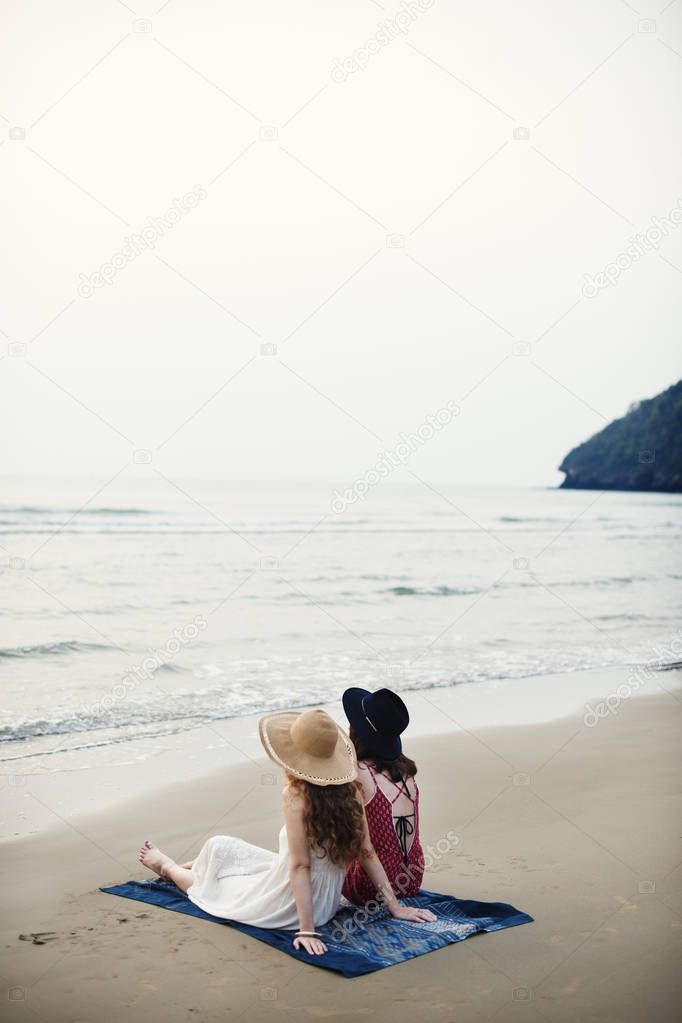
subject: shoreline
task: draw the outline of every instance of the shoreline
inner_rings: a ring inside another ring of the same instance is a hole
[[[18,838],[2,846],[9,884],[2,928],[7,989],[23,991],[24,999],[6,1004],[8,1020],[25,1020],[27,1007],[51,1023],[88,1019],[94,1003],[102,1020],[224,1020],[226,1013],[257,1020],[374,1018],[380,1023],[403,1019],[407,1001],[420,1004],[423,1019],[440,1023],[518,1018],[528,1000],[553,1021],[618,1019],[622,1023],[676,1020],[680,988],[678,962],[682,944],[682,886],[677,823],[680,800],[679,734],[682,706],[676,694],[639,695],[589,729],[575,712],[548,722],[480,729],[454,725],[409,740],[409,752],[417,759],[422,800],[421,843],[432,848],[450,830],[458,838],[453,850],[434,863],[423,886],[465,898],[510,902],[536,919],[530,926],[476,937],[354,982],[304,966],[228,928],[101,894],[98,887],[148,875],[135,858],[141,840],[149,836],[176,858],[193,855],[209,834],[231,833],[272,849],[280,823],[280,773],[264,756],[197,778],[158,784],[145,765],[137,765],[137,791],[113,811],[101,802],[71,818],[50,798],[51,810],[62,816],[47,833]],[[18,933],[54,931],[43,948],[18,939]],[[36,799],[29,780],[25,802]]]
[[[220,770],[261,762],[263,755],[256,728],[260,713],[215,720],[202,726],[163,737],[166,746],[158,750],[156,740],[135,739],[59,756],[68,763],[51,771],[49,755],[42,764],[40,755],[3,763],[0,778],[6,812],[0,828],[0,846],[26,836],[50,831],[63,819],[74,821],[94,808],[116,809],[135,797],[142,771],[147,790],[163,789],[187,779],[209,780]],[[557,722],[585,712],[585,708],[620,700],[616,694],[640,668],[599,669],[408,691],[404,693],[411,713],[410,742],[451,732],[455,734],[498,728],[513,728]],[[682,691],[682,669],[649,672],[637,689],[631,686],[631,700],[656,694]],[[340,702],[321,705],[339,724],[346,725]],[[110,763],[103,757],[113,745],[126,750],[126,760]],[[30,792],[34,799],[24,798]]]

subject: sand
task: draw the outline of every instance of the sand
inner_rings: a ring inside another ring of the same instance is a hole
[[[488,729],[458,726],[450,712],[445,730],[411,741],[408,751],[417,759],[422,793],[422,842],[432,846],[450,831],[458,837],[454,851],[436,861],[424,885],[465,898],[511,902],[536,918],[533,924],[472,939],[354,981],[302,964],[230,929],[100,893],[98,887],[148,875],[135,860],[140,840],[150,836],[175,858],[190,857],[209,834],[230,833],[273,848],[279,825],[279,775],[259,756],[218,771],[210,757],[205,775],[163,786],[144,764],[134,767],[137,795],[101,809],[72,811],[70,793],[75,776],[63,774],[60,782],[28,777],[21,786],[6,787],[10,836],[22,804],[41,813],[38,833],[4,841],[1,848],[4,875],[0,1019],[57,1023],[257,1020],[486,1021],[542,1020],[610,1023],[678,1019],[682,941],[682,870],[679,837],[680,811],[680,692],[627,699],[595,727],[586,727],[581,714],[568,714],[555,721]],[[88,805],[96,805],[93,771],[89,775]],[[35,944],[18,936],[49,931]],[[102,777],[109,798],[112,774]]]

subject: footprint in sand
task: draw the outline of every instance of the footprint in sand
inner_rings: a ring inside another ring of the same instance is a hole
[[[31,933],[19,935],[19,940],[26,941],[30,941],[35,945],[43,945],[50,941],[57,940],[57,932],[31,932]]]

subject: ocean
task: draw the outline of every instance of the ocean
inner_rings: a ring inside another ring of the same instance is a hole
[[[334,499],[334,485],[174,480],[152,471],[146,479],[119,479],[97,494],[103,481],[5,480],[0,511],[2,598],[0,756],[3,771],[56,770],[98,762],[120,763],[164,749],[169,738],[213,722],[255,712],[337,701],[346,686],[391,687],[402,692],[578,672],[619,665],[650,665],[662,670],[680,661],[682,496],[669,495],[381,483],[346,508]]]

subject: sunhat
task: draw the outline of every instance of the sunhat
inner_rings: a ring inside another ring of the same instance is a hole
[[[357,777],[357,761],[354,746],[348,737],[326,712],[319,708],[299,713],[295,711],[279,712],[268,715],[259,720],[260,738],[266,753],[272,760],[292,775],[316,785],[339,785],[349,783]]]
[[[352,687],[344,692],[342,700],[346,715],[354,731],[367,751],[387,760],[394,760],[402,753],[401,734],[409,725],[409,713],[402,699],[390,689],[381,689],[374,693],[358,687]]]

